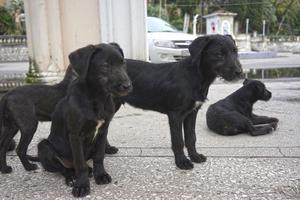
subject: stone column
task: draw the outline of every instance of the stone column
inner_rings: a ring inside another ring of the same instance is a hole
[[[40,81],[41,76],[41,72],[43,72],[47,70],[50,54],[49,56],[48,30],[46,0],[25,0],[24,3],[26,22],[27,38],[30,67],[28,74],[28,82],[35,82]]]
[[[63,74],[69,63],[68,56],[70,52],[90,44],[97,44],[101,42],[118,42],[124,50],[126,57],[145,60],[147,58],[146,33],[145,19],[146,15],[146,0],[91,0],[87,1],[79,0],[24,0],[25,5],[26,25],[30,63],[30,69],[28,74],[30,82],[34,80],[49,82],[58,78]]]
[[[146,7],[147,3],[146,0],[99,0],[100,23],[101,41],[104,42],[115,42],[119,43],[125,53],[125,57],[135,59],[146,60],[148,57],[148,53],[146,37],[146,19],[147,11]]]

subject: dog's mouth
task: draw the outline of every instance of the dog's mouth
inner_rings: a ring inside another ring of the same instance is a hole
[[[269,101],[271,99],[272,95],[270,92],[265,92],[265,93],[262,99],[264,101]]]
[[[242,78],[243,74],[244,73],[236,72],[231,72],[229,73],[225,73],[220,75],[224,80],[232,82],[233,81],[237,81]]]
[[[117,85],[119,86],[114,87],[113,94],[116,96],[122,97],[123,96],[127,96],[132,90],[132,86],[131,82],[127,82],[127,83]]]

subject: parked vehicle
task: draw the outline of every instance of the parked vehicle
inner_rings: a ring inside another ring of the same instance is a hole
[[[147,38],[148,36],[149,59],[150,61],[156,63],[178,61],[190,55],[188,49],[189,44],[194,40],[197,36],[190,34],[184,33],[179,31],[174,27],[165,21],[159,18],[153,17],[147,17],[147,25],[148,31]]]

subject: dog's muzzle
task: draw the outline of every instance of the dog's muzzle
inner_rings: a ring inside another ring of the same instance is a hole
[[[264,90],[264,95],[262,99],[262,100],[267,101],[271,99],[272,95],[272,93],[266,90],[265,92]]]
[[[127,82],[119,84],[116,88],[116,92],[115,90],[116,95],[121,96],[125,96],[129,94],[132,90],[132,83],[130,82]]]

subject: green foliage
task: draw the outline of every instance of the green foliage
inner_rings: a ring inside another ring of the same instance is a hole
[[[233,12],[239,14],[234,18],[239,21],[239,32],[245,32],[246,23],[246,19],[249,18],[249,32],[258,31],[258,33],[262,33],[263,20],[266,20],[266,33],[270,35],[274,34],[285,35],[300,35],[300,0],[174,0],[172,1],[165,1],[171,4],[161,5],[164,7],[161,18],[166,20],[179,29],[182,30],[184,14],[187,13],[193,16],[196,14],[201,14],[199,3],[204,2],[204,15],[211,13],[218,10],[223,10]],[[151,1],[153,2],[149,8],[155,7],[156,11],[150,10],[151,16],[159,16],[159,1]],[[174,14],[175,11],[180,14]]]
[[[243,32],[245,31],[246,21],[247,18],[249,18],[249,30],[250,32],[255,31],[262,32],[262,28],[263,20],[267,21],[266,22],[267,27],[274,25],[277,20],[277,18],[275,12],[275,8],[273,5],[272,0],[254,0],[256,1],[248,0],[227,0],[225,1],[217,1],[220,2],[214,5],[215,6],[210,6],[209,11],[210,12],[212,12],[220,9],[232,12],[237,13],[236,19],[240,22],[240,31]]]
[[[3,7],[0,7],[0,35],[5,35],[14,33],[15,29],[15,25],[13,17],[11,15],[7,9]]]
[[[148,5],[147,10],[147,14],[148,16],[159,17],[167,21],[169,20],[168,13],[166,9],[165,8],[161,8],[161,11],[160,8],[159,4],[155,4],[157,5]],[[160,15],[161,13],[161,17]]]
[[[23,0],[11,0],[10,3],[9,7],[7,8],[11,11],[10,12],[14,13],[18,10],[23,11],[24,9],[24,4]]]

